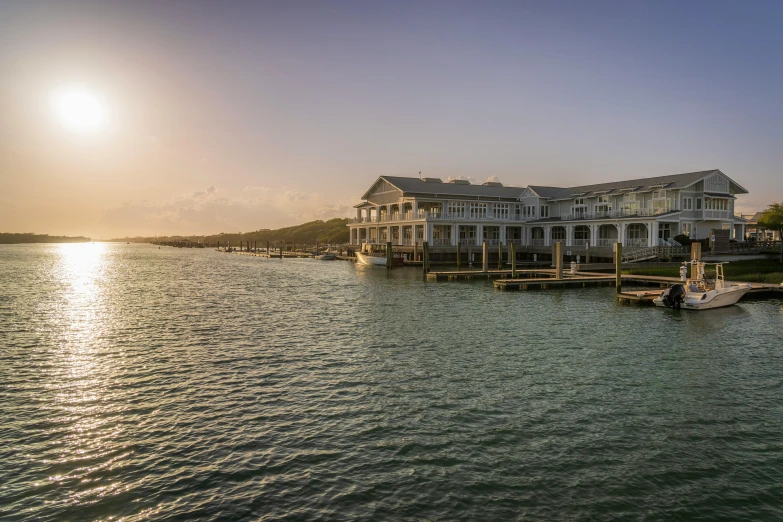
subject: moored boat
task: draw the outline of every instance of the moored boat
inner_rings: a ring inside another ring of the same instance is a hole
[[[653,301],[657,306],[689,310],[705,310],[733,305],[737,302],[753,287],[749,284],[736,284],[726,285],[724,275],[722,263],[715,263],[715,280],[706,280],[704,268],[706,263],[695,261],[693,263],[697,271],[696,278],[688,279],[683,283],[674,284],[662,292],[661,296]]]

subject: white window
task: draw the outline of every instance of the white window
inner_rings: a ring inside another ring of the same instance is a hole
[[[465,203],[461,202],[449,201],[448,206],[448,212],[451,217],[461,218],[465,218]]]
[[[540,208],[540,217],[543,218],[548,218],[549,216],[549,208],[548,206],[542,205]]]
[[[652,194],[652,208],[658,213],[669,211],[671,207],[671,202],[666,196],[666,190],[661,190],[659,191],[654,191]]]
[[[696,204],[696,210],[702,210],[702,199],[697,197],[695,202]]]
[[[487,203],[472,203],[470,207],[470,217],[473,219],[486,219],[487,215]]]
[[[693,210],[693,199],[691,198],[683,198],[683,210]]]
[[[638,203],[636,197],[636,193],[623,193],[623,210],[629,211],[638,210]]]
[[[508,220],[509,216],[509,204],[505,203],[496,203],[494,206],[494,218],[497,219]]]
[[[598,201],[594,208],[595,212],[607,212],[611,211],[611,206],[609,202],[609,197],[605,195],[600,195],[602,196],[598,196]]]

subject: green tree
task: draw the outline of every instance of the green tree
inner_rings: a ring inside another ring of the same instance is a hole
[[[757,226],[762,229],[773,230],[777,231],[781,240],[780,264],[783,264],[783,204],[775,202],[769,205],[759,218]]]

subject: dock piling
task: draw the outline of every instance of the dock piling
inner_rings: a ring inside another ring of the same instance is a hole
[[[386,266],[387,270],[391,270],[392,268],[392,243],[387,241],[386,246]]]
[[[424,281],[428,280],[427,279],[427,274],[429,271],[429,253],[428,242],[424,241],[422,245],[423,249],[422,259],[423,277]]]
[[[482,246],[482,271],[484,272],[488,272],[488,245],[486,241],[483,241]]]
[[[616,250],[615,253],[615,264],[616,268],[615,281],[616,293],[618,294],[622,293],[622,277],[621,273],[622,261],[622,243],[617,242],[615,245]]]
[[[502,259],[503,255],[502,244],[499,240],[498,245],[498,270],[502,270]]]
[[[563,278],[563,269],[562,248],[562,244],[559,240],[555,245],[554,250],[555,250],[555,254],[556,260],[555,258],[556,279],[559,280]]]
[[[510,252],[510,256],[512,276],[513,279],[516,279],[517,274],[516,273],[516,252],[515,243],[511,242],[509,246]]]
[[[461,268],[461,251],[460,242],[461,241],[457,240],[456,247],[456,260],[457,270],[459,271]]]

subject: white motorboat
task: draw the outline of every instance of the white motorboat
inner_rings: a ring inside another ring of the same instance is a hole
[[[368,253],[356,252],[357,261],[361,264],[368,265],[373,265],[386,266],[386,256],[373,255]]]
[[[314,256],[315,259],[322,260],[336,260],[337,258],[336,254],[328,251],[321,253]]]
[[[656,298],[654,302],[657,306],[689,310],[705,310],[733,305],[753,287],[749,284],[732,284],[727,286],[724,278],[723,265],[715,262],[715,280],[706,280],[704,268],[706,263],[693,260],[692,265],[696,267],[696,278],[688,279],[683,283],[677,283],[664,290],[660,297]]]

